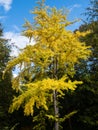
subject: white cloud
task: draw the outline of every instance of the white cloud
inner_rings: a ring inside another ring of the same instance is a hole
[[[2,19],[6,19],[6,16],[0,16],[0,21]]]
[[[18,76],[17,75],[16,73],[13,73],[13,76],[14,78]]]
[[[69,8],[70,13],[74,8],[80,8],[82,6],[79,4],[75,4],[73,5],[70,7]]]
[[[13,25],[13,29],[17,31],[20,31],[20,29],[17,25]]]
[[[13,47],[12,51],[11,56],[17,56],[19,54],[19,50],[16,48],[23,49],[28,43],[31,44],[34,44],[34,42],[33,38],[31,43],[29,43],[28,37],[27,39],[26,37],[20,35],[20,33],[9,32],[5,32],[4,34],[4,38],[11,40],[8,42],[13,45]],[[17,47],[14,47],[15,46]]]
[[[12,1],[13,0],[0,0],[0,6],[3,6],[6,11],[9,11],[11,7]]]
[[[13,57],[17,57],[20,52],[19,51],[20,48],[21,49],[23,49],[27,44],[31,44],[34,45],[35,43],[33,39],[33,37],[31,43],[29,43],[29,39],[24,36],[20,35],[20,33],[10,32],[5,32],[3,37],[7,39],[9,39],[9,44],[12,45],[12,49],[11,56]],[[18,75],[19,69],[17,65],[15,69],[13,72],[13,77],[16,77]],[[16,48],[19,48],[19,49],[18,49]]]

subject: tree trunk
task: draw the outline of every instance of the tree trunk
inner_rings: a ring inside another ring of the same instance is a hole
[[[56,118],[54,126],[54,130],[59,130],[59,120],[58,122],[59,116],[59,110],[57,96],[57,91],[55,89],[53,92],[53,98],[54,106],[54,110],[55,120]],[[57,74],[57,70],[58,64],[57,57],[55,57],[53,63],[53,68],[54,66],[53,73],[53,78],[58,79]]]
[[[54,106],[54,110],[55,118],[57,118],[57,120],[55,120],[55,127],[54,125],[55,130],[59,130],[59,120],[58,122],[59,114],[59,110],[57,102],[57,93],[54,89],[53,94]]]
[[[70,118],[68,119],[69,125],[70,130],[72,130],[71,119]]]

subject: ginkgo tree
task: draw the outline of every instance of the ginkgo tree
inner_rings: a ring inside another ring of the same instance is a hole
[[[58,98],[64,96],[64,90],[69,90],[69,89],[73,91],[77,86],[77,84],[81,84],[83,82],[77,81],[71,81],[69,77],[73,75],[75,73],[74,66],[75,64],[79,62],[80,59],[86,59],[90,54],[90,48],[89,46],[85,46],[85,43],[79,41],[79,37],[82,35],[83,36],[87,33],[81,33],[78,31],[74,33],[66,29],[66,27],[72,24],[73,22],[68,21],[66,11],[60,10],[55,9],[57,8],[52,8],[48,7],[42,2],[40,2],[38,6],[31,12],[34,16],[33,24],[28,21],[26,21],[24,25],[25,29],[22,33],[31,40],[33,38],[35,42],[34,46],[28,43],[28,44],[15,59],[9,61],[5,71],[5,73],[14,67],[18,65],[20,69],[20,70],[17,76],[12,79],[12,86],[18,93],[19,91],[19,96],[15,97],[14,98],[9,110],[11,112],[20,108],[20,106],[23,106],[25,115],[31,115],[33,116],[35,106],[37,109],[42,108],[46,110],[47,112],[49,109],[49,102],[53,103],[54,109],[54,115],[51,116],[54,117],[55,123],[55,130],[59,130],[59,109]]]

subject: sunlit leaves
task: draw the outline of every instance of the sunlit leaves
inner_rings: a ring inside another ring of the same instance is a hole
[[[64,95],[63,90],[67,90],[69,89],[73,90],[75,89],[77,84],[81,84],[83,82],[79,82],[77,81],[71,82],[70,79],[67,83],[66,81],[65,83],[66,77],[64,77],[58,80],[47,78],[49,79],[43,79],[42,81],[38,81],[33,83],[24,84],[24,88],[25,87],[28,89],[25,91],[23,91],[21,95],[17,97],[14,97],[12,105],[10,107],[9,111],[12,112],[13,112],[14,109],[18,110],[21,105],[24,104],[24,113],[27,115],[31,114],[32,116],[33,112],[33,108],[35,104],[37,108],[43,107],[46,111],[47,109],[48,111],[47,102],[49,99],[48,92],[51,90],[57,90],[58,93],[59,91],[59,95],[63,96]],[[51,92],[50,94],[53,94],[52,91]]]
[[[48,103],[47,105],[48,100],[52,102],[51,97],[53,97],[53,93],[54,89],[57,93],[58,91],[58,96],[62,96],[64,95],[63,90],[69,90],[67,89],[75,90],[77,84],[81,84],[82,82],[75,81],[71,81],[68,77],[69,75],[71,76],[74,71],[74,65],[79,62],[80,59],[85,59],[89,56],[90,52],[90,47],[85,46],[85,43],[83,43],[79,41],[79,37],[85,35],[85,33],[82,34],[79,32],[74,33],[65,29],[65,28],[73,22],[67,21],[67,17],[66,13],[62,10],[58,10],[55,8],[50,8],[43,5],[41,5],[38,9],[38,7],[32,12],[35,16],[34,19],[34,23],[32,24],[28,21],[27,20],[24,26],[26,28],[22,35],[24,35],[29,38],[34,38],[35,42],[35,45],[27,45],[21,52],[18,57],[9,62],[6,68],[5,72],[17,65],[20,67],[20,71],[18,76],[17,77],[13,79],[12,84],[13,82],[13,88],[20,92],[20,95],[17,97],[15,97],[9,111],[12,112],[16,109],[17,110],[23,104],[25,116],[26,115],[33,115],[34,109],[33,109],[35,105],[38,109],[39,108],[41,107],[48,111]],[[59,74],[60,70],[64,71],[60,73],[60,77]]]

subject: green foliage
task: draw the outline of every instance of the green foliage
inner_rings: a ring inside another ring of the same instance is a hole
[[[18,123],[17,123],[9,130],[15,130],[16,126],[20,124]]]
[[[93,21],[98,21],[98,0],[90,0],[90,6],[87,8],[86,13],[85,13],[88,19],[88,20],[92,22]]]
[[[84,61],[82,60],[80,65],[77,65],[76,68],[77,70],[75,79],[79,79],[78,80],[82,79],[83,83],[82,87],[78,87],[75,94],[74,103],[78,104],[77,108],[79,111],[78,115],[77,113],[77,118],[76,120],[80,123],[85,126],[86,129],[93,130],[91,129],[97,130],[98,126],[98,99],[98,84],[97,80],[98,76],[98,0],[91,0],[91,6],[87,8],[88,12],[86,14],[87,18],[89,18],[89,22],[88,20],[87,23],[79,27],[79,31],[84,32],[88,30],[91,30],[91,32],[83,38],[82,36],[81,38],[79,39],[83,41],[87,43],[86,44],[91,46],[92,54],[89,58],[89,59]]]
[[[46,122],[45,111],[44,110],[40,110],[39,113],[39,115],[38,113],[35,117],[34,115],[33,122],[37,125],[34,125],[33,130],[39,130],[37,129],[42,130],[46,130]]]
[[[0,25],[0,129],[3,130],[8,130],[9,128],[9,124],[10,126],[9,122],[10,114],[8,114],[9,105],[10,105],[12,98],[12,93],[11,82],[11,78],[12,76],[11,71],[7,72],[5,76],[5,79],[2,79],[3,72],[6,66],[6,65],[10,58],[10,52],[11,50],[9,44],[8,46],[8,41],[6,39],[2,38],[3,34],[3,31],[1,23]]]
[[[66,115],[62,118],[60,118],[60,122],[64,122],[65,120],[70,118],[72,116],[77,113],[76,109],[75,111],[73,111]]]

